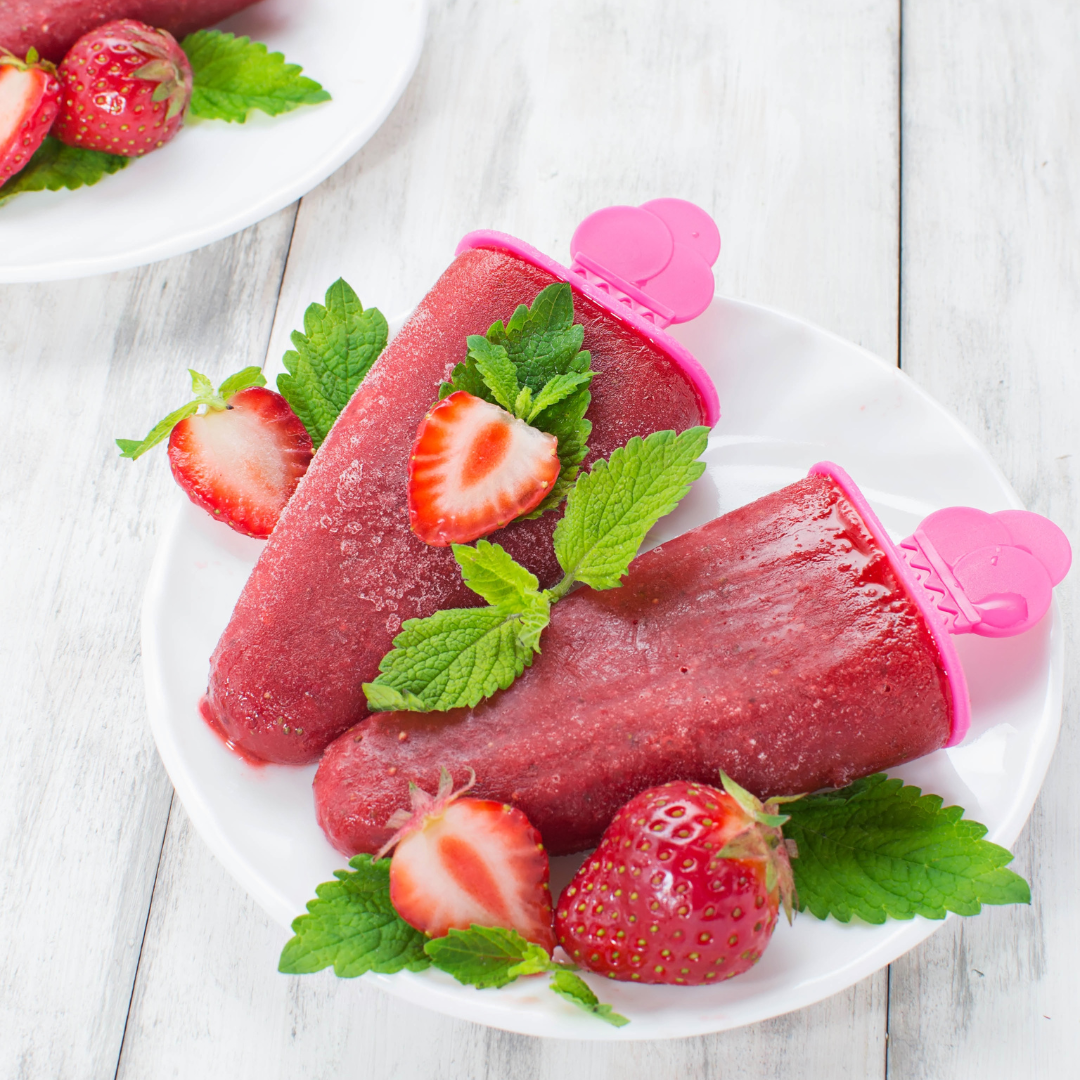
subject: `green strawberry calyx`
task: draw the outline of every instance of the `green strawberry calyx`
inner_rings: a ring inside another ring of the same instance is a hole
[[[720,775],[723,788],[738,804],[751,820],[745,829],[730,839],[719,853],[719,857],[764,862],[766,887],[770,892],[778,886],[782,903],[789,925],[792,921],[797,902],[791,860],[798,855],[797,846],[783,836],[782,827],[791,817],[777,812],[781,803],[793,801],[803,796],[773,797],[764,803],[733,780],[721,770]]]
[[[192,89],[192,76],[177,63],[168,47],[145,35],[130,45],[139,52],[151,58],[134,72],[132,77],[158,83],[151,98],[156,104],[168,100],[166,120],[170,120],[184,111],[190,100]]]
[[[51,62],[41,59],[36,49],[31,47],[23,60],[9,50],[0,46],[0,67],[13,67],[17,70],[24,71],[39,69],[55,76],[57,72],[56,66]]]
[[[170,436],[174,427],[180,422],[197,413],[200,408],[205,408],[206,412],[218,412],[231,408],[230,399],[241,391],[253,387],[265,387],[266,381],[259,367],[250,366],[224,380],[216,390],[208,377],[188,368],[191,377],[193,398],[154,426],[143,440],[116,439],[122,457],[134,460]]]

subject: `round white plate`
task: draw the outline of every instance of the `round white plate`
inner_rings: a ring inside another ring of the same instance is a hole
[[[956,421],[898,370],[856,346],[796,319],[750,304],[718,298],[701,318],[675,330],[716,380],[723,414],[707,450],[708,470],[677,510],[648,538],[651,546],[795,480],[821,459],[833,460],[850,472],[896,539],[908,535],[923,516],[946,505],[969,504],[990,511],[1021,505],[990,457]],[[232,874],[283,927],[304,910],[316,887],[346,862],[323,837],[315,821],[310,786],[315,767],[248,766],[231,754],[198,716],[197,703],[207,684],[208,660],[262,544],[237,535],[177,495],[178,506],[157,555],[145,600],[142,629],[143,659],[152,729],[168,772],[197,829]],[[468,989],[438,971],[367,977],[392,994],[447,1014],[523,1033],[578,1039],[645,1039],[688,1036],[739,1026],[811,1004],[856,982],[919,943],[942,924],[919,919],[876,927],[817,920],[804,914],[790,928],[782,921],[761,963],[731,983],[698,988],[640,986],[589,977],[598,994],[633,1021],[621,1030],[602,1024],[550,993],[541,981],[526,979],[499,991]],[[972,694],[973,724],[966,742],[899,769],[894,773],[964,807],[1000,844],[1012,845],[1033,805],[1055,744],[1060,718],[1063,669],[1062,631],[1056,607],[1041,624],[1020,638],[957,640]],[[579,860],[554,859],[551,880],[556,896]]]
[[[88,189],[23,194],[0,208],[0,282],[26,282],[78,277],[125,269],[187,252],[232,234],[276,212],[314,188],[356,152],[382,124],[410,80],[423,46],[427,0],[266,0],[222,23],[221,28],[265,43],[330,91],[333,101],[271,118],[254,112],[244,125],[192,120],[169,145]]]

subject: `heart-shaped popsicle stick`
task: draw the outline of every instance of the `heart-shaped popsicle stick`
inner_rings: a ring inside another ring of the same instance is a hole
[[[720,237],[716,225],[706,211],[687,201],[676,199],[658,199],[639,207],[611,206],[593,213],[580,224],[571,240],[572,270],[660,328],[697,317],[709,305],[715,289],[711,267],[720,252]]]
[[[973,633],[988,637],[1005,637],[1022,633],[1037,623],[1050,607],[1053,586],[1065,576],[1071,563],[1071,550],[1067,539],[1058,527],[1040,515],[1025,511],[1003,511],[992,514],[969,507],[952,507],[929,514],[911,536],[901,542],[898,548],[931,600],[949,631],[954,634]]]

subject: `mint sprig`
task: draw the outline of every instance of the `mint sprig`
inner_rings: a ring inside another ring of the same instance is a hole
[[[188,114],[202,118],[244,123],[253,108],[273,116],[307,105],[317,104],[331,99],[330,94],[315,81],[302,75],[300,65],[286,63],[282,53],[270,53],[264,44],[217,30],[200,30],[185,37],[181,45],[189,60],[193,73],[193,88]]]
[[[237,393],[252,386],[265,387],[266,381],[259,367],[253,366],[241,370],[223,381],[216,391],[211,381],[204,375],[189,368],[195,398],[170,414],[152,428],[143,440],[116,439],[122,458],[136,459],[169,436],[176,424],[194,414],[204,405],[208,411],[220,411],[227,408],[228,400]]]
[[[283,974],[309,974],[332,966],[338,977],[353,978],[370,971],[389,975],[404,970],[419,971],[433,965],[464,984],[484,988],[499,988],[522,976],[552,972],[551,989],[606,1022],[621,1026],[629,1022],[598,1001],[585,982],[573,973],[573,965],[553,961],[544,948],[525,939],[512,928],[471,926],[468,930],[450,929],[446,937],[431,939],[402,920],[391,902],[389,875],[391,860],[360,854],[349,861],[353,871],[335,870],[335,880],[316,887],[316,898],[306,904],[308,912],[292,922],[293,937],[285,944],[278,964]]]
[[[530,596],[525,611],[512,604],[440,611],[425,619],[405,621],[392,649],[380,664],[380,676],[363,687],[371,710],[443,711],[460,707],[472,707],[501,689],[506,689],[532,662],[541,631],[549,619],[549,602],[540,593]]]
[[[574,482],[565,515],[554,533],[555,553],[566,575],[553,589],[540,592],[535,576],[515,562],[499,545],[482,540],[474,547],[452,546],[466,585],[489,603],[487,607],[442,610],[427,618],[406,621],[379,667],[379,676],[363,687],[371,711],[440,711],[475,706],[482,699],[510,686],[539,653],[541,633],[550,620],[550,608],[579,581],[601,589],[618,587],[648,530],[677,504],[705,467],[697,459],[707,443],[708,428],[696,427],[677,435],[672,431],[657,432],[644,439],[636,437]]]
[[[610,1005],[602,1004],[581,977],[576,975],[574,965],[552,960],[543,948],[527,941],[515,930],[496,927],[492,928],[473,925],[466,931],[451,929],[447,936],[428,941],[425,950],[433,965],[451,975],[461,983],[482,988],[501,987],[524,975],[550,973],[549,988],[583,1010],[617,1027],[625,1026],[630,1021],[614,1011]]]
[[[316,890],[317,898],[307,903],[308,914],[299,916],[292,924],[294,935],[283,948],[278,971],[287,974],[307,974],[332,966],[339,977],[353,978],[370,971],[388,974],[403,970],[420,971],[431,964],[424,950],[425,936],[400,918],[390,901],[389,880],[390,858],[376,860],[362,853],[349,861],[353,871],[335,870],[335,881],[320,884]]]
[[[500,320],[491,325],[486,335],[468,336],[468,358],[453,369],[450,380],[440,385],[440,400],[460,389],[497,405],[534,427],[556,437],[561,470],[553,490],[524,518],[535,518],[560,505],[574,483],[587,452],[591,423],[584,418],[590,402],[591,354],[582,350],[584,327],[574,323],[573,295],[570,285],[557,282],[540,291],[530,306],[520,305],[506,324]]]
[[[824,920],[830,914],[843,923],[856,916],[868,923],[881,924],[888,918],[909,919],[916,915],[939,920],[949,911],[962,915],[976,915],[984,904],[1030,903],[1030,888],[1023,878],[1006,867],[1013,857],[1008,850],[983,839],[988,829],[977,822],[964,819],[962,807],[943,807],[941,796],[922,794],[920,789],[879,773],[858,781],[840,790],[807,796],[784,806],[791,819],[783,825],[784,836],[795,843],[799,855],[791,860],[799,907]]]
[[[76,189],[96,184],[102,179],[126,167],[132,159],[126,157],[67,145],[52,136],[47,136],[25,166],[0,187],[0,206],[20,193],[48,190]]]
[[[277,376],[277,387],[311,435],[314,447],[318,450],[338,416],[385,347],[388,339],[388,326],[385,318],[377,308],[364,309],[354,290],[341,278],[327,289],[324,306],[317,303],[310,304],[304,315],[304,332],[294,331],[291,336],[295,350],[284,353],[283,362],[287,372]]]

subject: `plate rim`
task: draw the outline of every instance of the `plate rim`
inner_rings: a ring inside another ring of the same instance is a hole
[[[85,256],[43,260],[30,264],[6,266],[0,261],[0,284],[28,284],[77,279],[137,268],[188,253],[231,236],[263,220],[305,196],[335,172],[362,148],[382,126],[398,103],[416,71],[425,45],[429,0],[411,0],[415,7],[410,49],[398,71],[397,77],[378,110],[364,127],[355,130],[345,139],[330,147],[299,176],[250,203],[223,220],[173,234],[170,238],[156,241],[144,247],[102,257]]]

